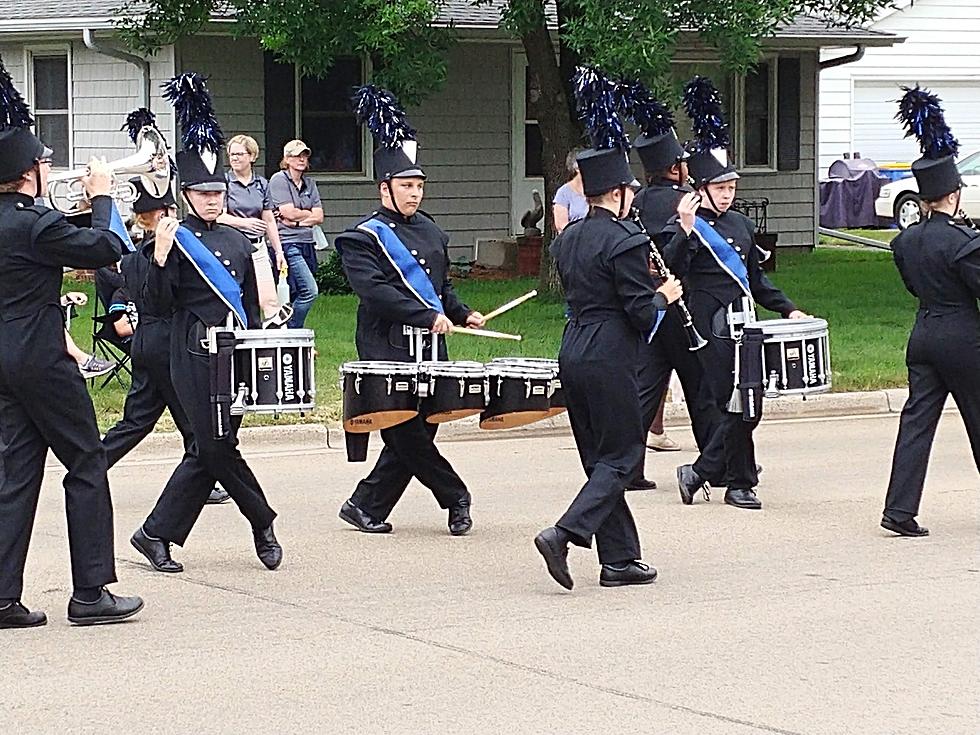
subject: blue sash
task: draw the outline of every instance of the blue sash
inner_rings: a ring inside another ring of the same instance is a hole
[[[356,228],[373,236],[409,291],[424,304],[444,315],[444,308],[429,277],[391,227],[378,219],[371,219],[357,226]]]
[[[118,211],[115,200],[112,200],[110,217],[109,230],[121,240],[124,252],[133,253],[136,249]]]
[[[745,294],[751,298],[751,293],[747,270],[739,255],[729,243],[710,225],[701,218],[695,217],[694,232],[702,243],[706,246],[720,266],[731,278],[737,282]]]
[[[176,241],[179,248],[190,261],[205,282],[235,315],[240,328],[247,329],[247,316],[241,298],[241,290],[239,285],[222,264],[214,255],[190,230],[183,226],[179,226],[176,232]]]
[[[646,339],[647,345],[651,343],[666,313],[666,310],[659,310],[653,326],[650,331],[646,335]]]

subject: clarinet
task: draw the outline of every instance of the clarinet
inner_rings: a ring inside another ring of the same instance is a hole
[[[629,218],[639,227],[641,231],[649,240],[650,254],[657,269],[659,277],[665,281],[672,276],[659,250],[641,220],[639,211],[636,207],[630,209]],[[683,299],[678,298],[675,304],[680,311],[683,319],[683,325],[689,344],[688,351],[696,351],[706,346],[707,343],[694,326],[692,317]]]
[[[977,231],[980,231],[980,227],[969,217],[963,208],[958,209],[958,215],[963,221],[967,226]]]

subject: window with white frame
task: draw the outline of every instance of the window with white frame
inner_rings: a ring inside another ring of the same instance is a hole
[[[64,168],[71,166],[69,68],[69,57],[67,51],[32,51],[30,57],[30,98],[34,114],[36,135],[53,151],[52,166]]]
[[[323,78],[303,77],[293,65],[279,62],[267,51],[265,62],[265,80],[266,166],[269,171],[277,170],[284,143],[293,138],[300,138],[311,148],[310,173],[357,177],[370,177],[370,145],[364,128],[358,124],[350,103],[354,88],[363,84],[367,76],[364,61],[353,57],[337,58],[332,68]]]

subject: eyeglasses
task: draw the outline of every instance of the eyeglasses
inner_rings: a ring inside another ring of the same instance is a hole
[[[248,157],[248,152],[231,152],[228,154],[230,158]]]

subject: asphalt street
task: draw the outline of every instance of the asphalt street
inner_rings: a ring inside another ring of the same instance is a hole
[[[662,484],[658,491],[629,494],[649,562],[661,571],[655,584],[641,588],[600,589],[594,552],[573,548],[570,559],[576,589],[567,593],[549,579],[531,541],[536,532],[555,521],[584,480],[570,436],[452,441],[441,444],[474,493],[474,532],[463,539],[448,536],[445,516],[426,489],[413,484],[390,519],[396,530],[389,536],[361,535],[336,518],[337,510],[368,466],[347,464],[342,450],[291,444],[252,443],[243,449],[279,513],[276,530],[286,552],[282,568],[268,573],[255,557],[247,524],[232,505],[206,508],[186,547],[173,552],[187,570],[178,576],[153,573],[127,539],[151,507],[176,460],[157,449],[138,451],[112,471],[120,593],[139,593],[147,599],[144,614],[128,624],[82,629],[68,627],[64,612],[70,588],[59,466],[49,465],[28,563],[25,603],[48,612],[48,627],[27,631],[0,631],[0,731],[12,733],[493,733],[860,734],[931,733],[976,735],[980,718],[980,532],[977,473],[959,416],[947,413],[937,436],[920,521],[933,530],[929,539],[897,539],[878,527],[898,416],[765,422],[759,430],[762,512],[725,507],[721,491],[690,508],[679,503],[674,466],[695,457],[688,429],[671,429],[686,451],[648,456],[648,475]]]

